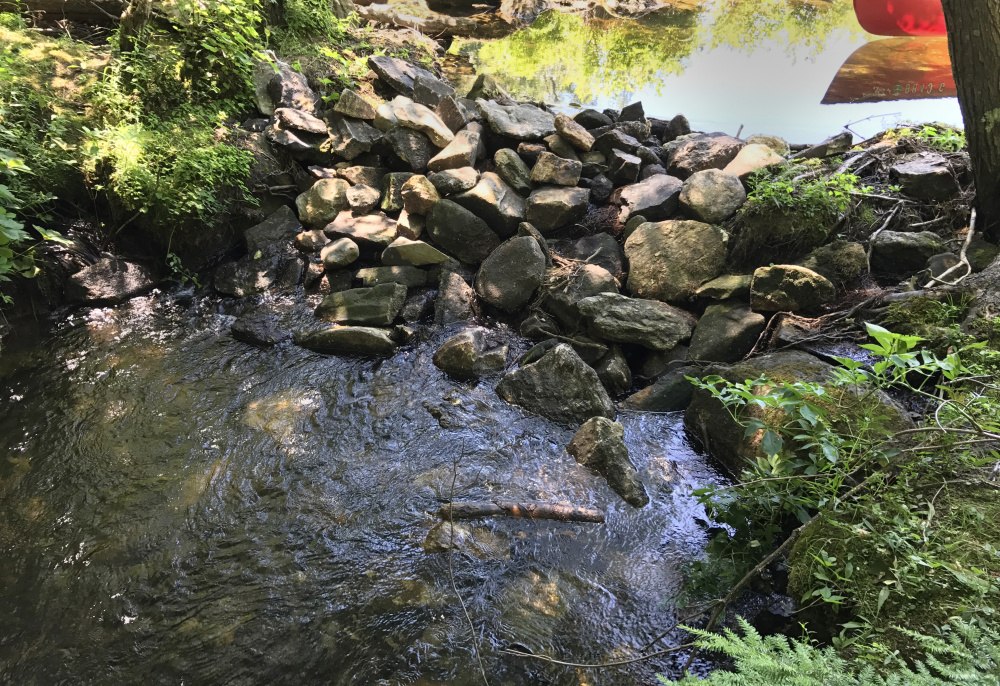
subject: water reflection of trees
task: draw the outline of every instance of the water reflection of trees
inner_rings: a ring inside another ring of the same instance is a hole
[[[638,18],[588,18],[552,10],[544,13],[528,28],[500,40],[488,42],[456,42],[456,50],[469,55],[479,71],[491,73],[520,97],[563,103],[594,103],[599,97],[625,101],[630,94],[645,87],[661,84],[666,76],[683,73],[686,59],[701,49],[727,46],[749,53],[766,41],[783,40],[793,54],[803,49],[809,55],[818,54],[831,36],[843,30],[861,33],[850,0],[719,0],[703,3],[691,9],[670,8]]]

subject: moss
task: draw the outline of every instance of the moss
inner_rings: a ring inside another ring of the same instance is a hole
[[[842,608],[822,603],[804,614],[811,628],[831,630],[848,615],[868,621],[879,635],[878,642],[905,654],[918,651],[911,638],[896,629],[903,628],[931,635],[954,615],[991,614],[997,603],[1000,575],[1000,502],[995,485],[990,484],[982,473],[971,473],[944,485],[940,475],[915,480],[878,495],[862,506],[831,520],[817,522],[800,537],[789,555],[788,593],[799,602],[811,596],[813,589],[828,584],[815,575],[833,576],[819,559],[837,558],[832,568],[843,577],[849,561],[853,567],[849,580],[836,581],[836,590],[848,597]]]
[[[838,215],[834,212],[818,212],[805,208],[779,208],[750,200],[736,222],[730,259],[737,268],[752,268],[767,264],[785,263],[824,243],[838,223]]]

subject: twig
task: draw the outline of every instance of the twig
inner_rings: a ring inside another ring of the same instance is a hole
[[[450,544],[449,549],[449,576],[453,590],[459,601],[469,625],[473,646],[484,684],[490,686],[481,656],[475,626],[461,594],[458,589],[455,581],[453,563],[455,545],[454,544],[455,531],[454,526],[454,519],[451,515],[451,508],[449,507]],[[458,459],[453,462],[453,476],[449,500],[449,506],[453,500],[458,467],[464,455],[464,440],[462,450]]]
[[[902,205],[898,204],[890,211],[889,215],[877,231],[873,233],[869,240],[868,250],[866,254],[867,268],[870,273],[871,271],[871,256],[876,238],[886,229]]]
[[[960,253],[960,262],[947,270],[938,277],[930,276],[930,280],[923,288],[929,288],[934,287],[935,283],[948,286],[956,286],[971,274],[973,270],[967,256],[968,249],[975,234],[976,210],[972,208],[970,219],[970,224],[967,235]],[[967,272],[952,282],[944,280],[959,268],[964,266]]]

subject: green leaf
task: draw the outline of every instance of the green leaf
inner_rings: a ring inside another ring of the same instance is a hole
[[[876,612],[878,613],[888,598],[890,593],[890,588],[887,586],[880,591],[878,598]]]
[[[768,456],[775,456],[779,454],[784,446],[784,441],[776,432],[769,430],[764,433],[761,443],[761,447]]]

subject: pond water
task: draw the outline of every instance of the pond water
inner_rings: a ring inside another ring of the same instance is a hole
[[[493,684],[655,684],[655,672],[676,673],[678,656],[596,674],[505,655],[498,650],[512,643],[573,661],[598,661],[633,653],[675,619],[669,603],[679,588],[681,565],[699,556],[705,540],[691,488],[720,481],[716,472],[686,444],[677,415],[622,415],[631,454],[653,503],[635,511],[563,451],[573,432],[502,403],[493,390],[496,377],[475,384],[452,382],[429,361],[450,330],[423,330],[416,343],[383,362],[327,357],[293,347],[264,351],[231,339],[226,305],[214,299],[186,301],[155,293],[118,307],[76,311],[47,333],[0,356],[0,684],[113,684],[480,684],[466,620],[451,588],[447,553],[427,553],[422,546],[442,503],[454,498],[559,501],[607,510],[606,525],[491,519],[468,523],[473,543],[454,557],[454,577],[470,609]]]
[[[515,96],[567,107],[619,108],[631,102],[642,101],[647,115],[668,118],[682,112],[695,130],[770,134],[782,136],[794,143],[815,143],[850,126],[857,136],[866,137],[902,121],[935,121],[962,126],[961,114],[954,93],[946,38],[883,38],[863,32],[849,0],[677,0],[662,9],[637,18],[616,18],[601,10],[585,15],[546,11],[528,27],[498,41],[454,40],[451,53],[467,57],[478,72],[491,74]]]

